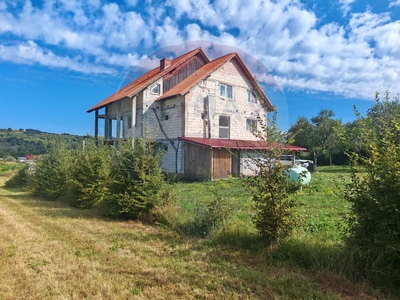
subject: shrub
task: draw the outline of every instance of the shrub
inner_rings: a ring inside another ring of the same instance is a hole
[[[55,200],[66,193],[67,190],[68,170],[72,155],[71,150],[68,150],[65,144],[54,144],[47,154],[43,155],[37,159],[34,172],[29,186],[33,193],[34,194],[50,200]]]
[[[259,139],[265,142],[267,146],[267,150],[259,153],[259,158],[254,158],[253,161],[257,175],[249,180],[256,212],[254,216],[254,223],[256,228],[262,236],[267,244],[275,244],[286,237],[291,233],[292,229],[297,223],[292,210],[295,205],[294,201],[290,199],[290,195],[299,189],[300,183],[296,182],[289,182],[285,167],[279,162],[279,158],[283,151],[284,140],[282,134],[276,125],[276,113],[270,123],[266,124],[259,118],[261,125],[261,130],[256,134]]]
[[[376,97],[376,104],[369,114],[367,118],[359,118],[362,123],[361,130],[362,141],[367,145],[367,154],[364,158],[356,154],[352,154],[350,159],[353,164],[351,182],[346,185],[344,196],[351,204],[351,213],[347,221],[348,225],[347,238],[348,252],[357,257],[355,268],[360,271],[357,276],[367,277],[374,281],[379,280],[387,283],[400,284],[400,225],[400,108],[397,101],[389,102],[388,92],[384,102],[380,101],[378,93]],[[358,174],[358,163],[362,166],[364,173]]]
[[[135,140],[135,146],[133,150],[130,142],[124,141],[120,141],[114,155],[115,162],[111,169],[108,191],[105,204],[109,215],[123,217],[131,219],[143,218],[147,218],[157,206],[163,198],[168,198],[168,188],[160,165],[162,153],[154,155],[154,144],[150,141],[146,141],[142,138]]]
[[[89,208],[101,202],[107,194],[107,187],[109,171],[111,163],[109,147],[97,147],[93,141],[87,143],[85,149],[74,150],[69,164],[66,184],[67,194],[66,198],[75,206],[83,208]]]

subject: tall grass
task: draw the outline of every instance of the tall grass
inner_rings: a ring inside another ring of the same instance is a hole
[[[278,246],[268,248],[259,236],[253,222],[254,211],[252,197],[246,183],[246,179],[234,178],[227,180],[200,183],[196,182],[176,182],[173,191],[173,208],[167,213],[174,218],[174,224],[187,224],[190,220],[195,223],[197,207],[210,203],[216,198],[212,191],[218,191],[229,205],[229,213],[222,225],[212,228],[208,240],[211,244],[223,246],[231,249],[251,251],[257,253],[264,253],[269,259],[316,272],[331,272],[355,281],[365,279],[383,288],[395,289],[399,274],[395,272],[379,273],[372,266],[376,266],[382,262],[382,257],[372,260],[368,265],[372,268],[360,270],[357,266],[360,258],[357,253],[358,249],[346,248],[343,242],[346,224],[345,220],[351,205],[342,196],[344,185],[350,179],[349,168],[341,167],[339,172],[338,168],[320,167],[318,172],[313,173],[310,186],[297,193],[294,198],[295,204],[295,214],[301,224],[294,229],[291,236],[285,240]],[[184,233],[191,235],[189,231]]]

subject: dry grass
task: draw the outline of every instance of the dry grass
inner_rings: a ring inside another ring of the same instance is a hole
[[[61,202],[51,202],[35,199],[20,191],[12,191],[0,188],[0,299],[373,299],[381,297],[378,293],[367,293],[363,287],[344,280],[334,275],[321,273],[313,274],[297,268],[276,263],[267,257],[266,253],[251,253],[245,250],[234,250],[218,246],[210,246],[206,240],[198,239],[191,240],[182,238],[161,228],[146,226],[137,222],[125,222],[101,219],[94,210],[78,210],[67,206]],[[5,177],[0,175],[0,187],[4,184]]]

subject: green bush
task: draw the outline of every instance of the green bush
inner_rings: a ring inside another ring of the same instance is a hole
[[[101,202],[107,194],[108,190],[107,186],[110,166],[111,165],[110,152],[111,154],[110,148],[105,146],[97,147],[93,141],[89,141],[86,145],[85,149],[74,150],[69,163],[68,168],[66,188],[66,197],[71,204],[77,207],[84,208],[89,208]]]
[[[111,169],[110,174],[108,192],[105,203],[109,215],[132,219],[143,218],[148,218],[160,202],[164,199],[168,198],[169,191],[160,165],[162,152],[154,156],[154,144],[150,141],[145,141],[142,137],[135,141],[133,152],[131,142],[124,141],[120,141],[115,152],[114,163]]]
[[[344,197],[352,204],[351,213],[348,219],[347,243],[349,253],[356,258],[355,263],[355,269],[359,270],[358,276],[366,277],[373,281],[378,281],[400,285],[400,175],[400,108],[397,101],[390,102],[387,93],[385,101],[381,102],[377,94],[376,99],[376,105],[370,110],[367,118],[361,118],[362,125],[361,136],[363,141],[367,146],[367,156],[363,157],[356,154],[351,155],[351,161],[353,165],[351,180],[346,186]],[[365,172],[359,173],[357,167],[360,163]]]
[[[257,175],[249,179],[249,184],[251,188],[255,209],[254,222],[255,226],[268,245],[279,243],[282,239],[286,238],[297,224],[293,211],[295,203],[289,196],[300,188],[300,182],[289,182],[285,167],[279,162],[279,158],[283,151],[284,140],[282,134],[276,125],[276,114],[273,118],[268,127],[260,118],[259,120],[262,125],[260,130],[256,135],[258,139],[263,141],[267,144],[267,149],[259,153],[260,158],[255,158],[252,160]]]
[[[53,145],[47,154],[43,155],[37,159],[35,166],[35,170],[29,185],[31,190],[35,195],[51,200],[55,200],[66,194],[67,188],[68,175],[71,159],[73,155],[72,150],[69,150],[65,144],[61,143]]]

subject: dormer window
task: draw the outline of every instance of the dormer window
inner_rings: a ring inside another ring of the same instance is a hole
[[[233,92],[232,94],[233,87],[229,85],[221,84],[220,85],[220,97],[230,99],[232,99]]]
[[[255,94],[249,90],[247,92],[247,102],[250,103],[257,103],[257,100]]]
[[[151,93],[153,94],[155,94],[159,95],[160,93],[160,84],[158,84],[154,85],[151,89]]]

